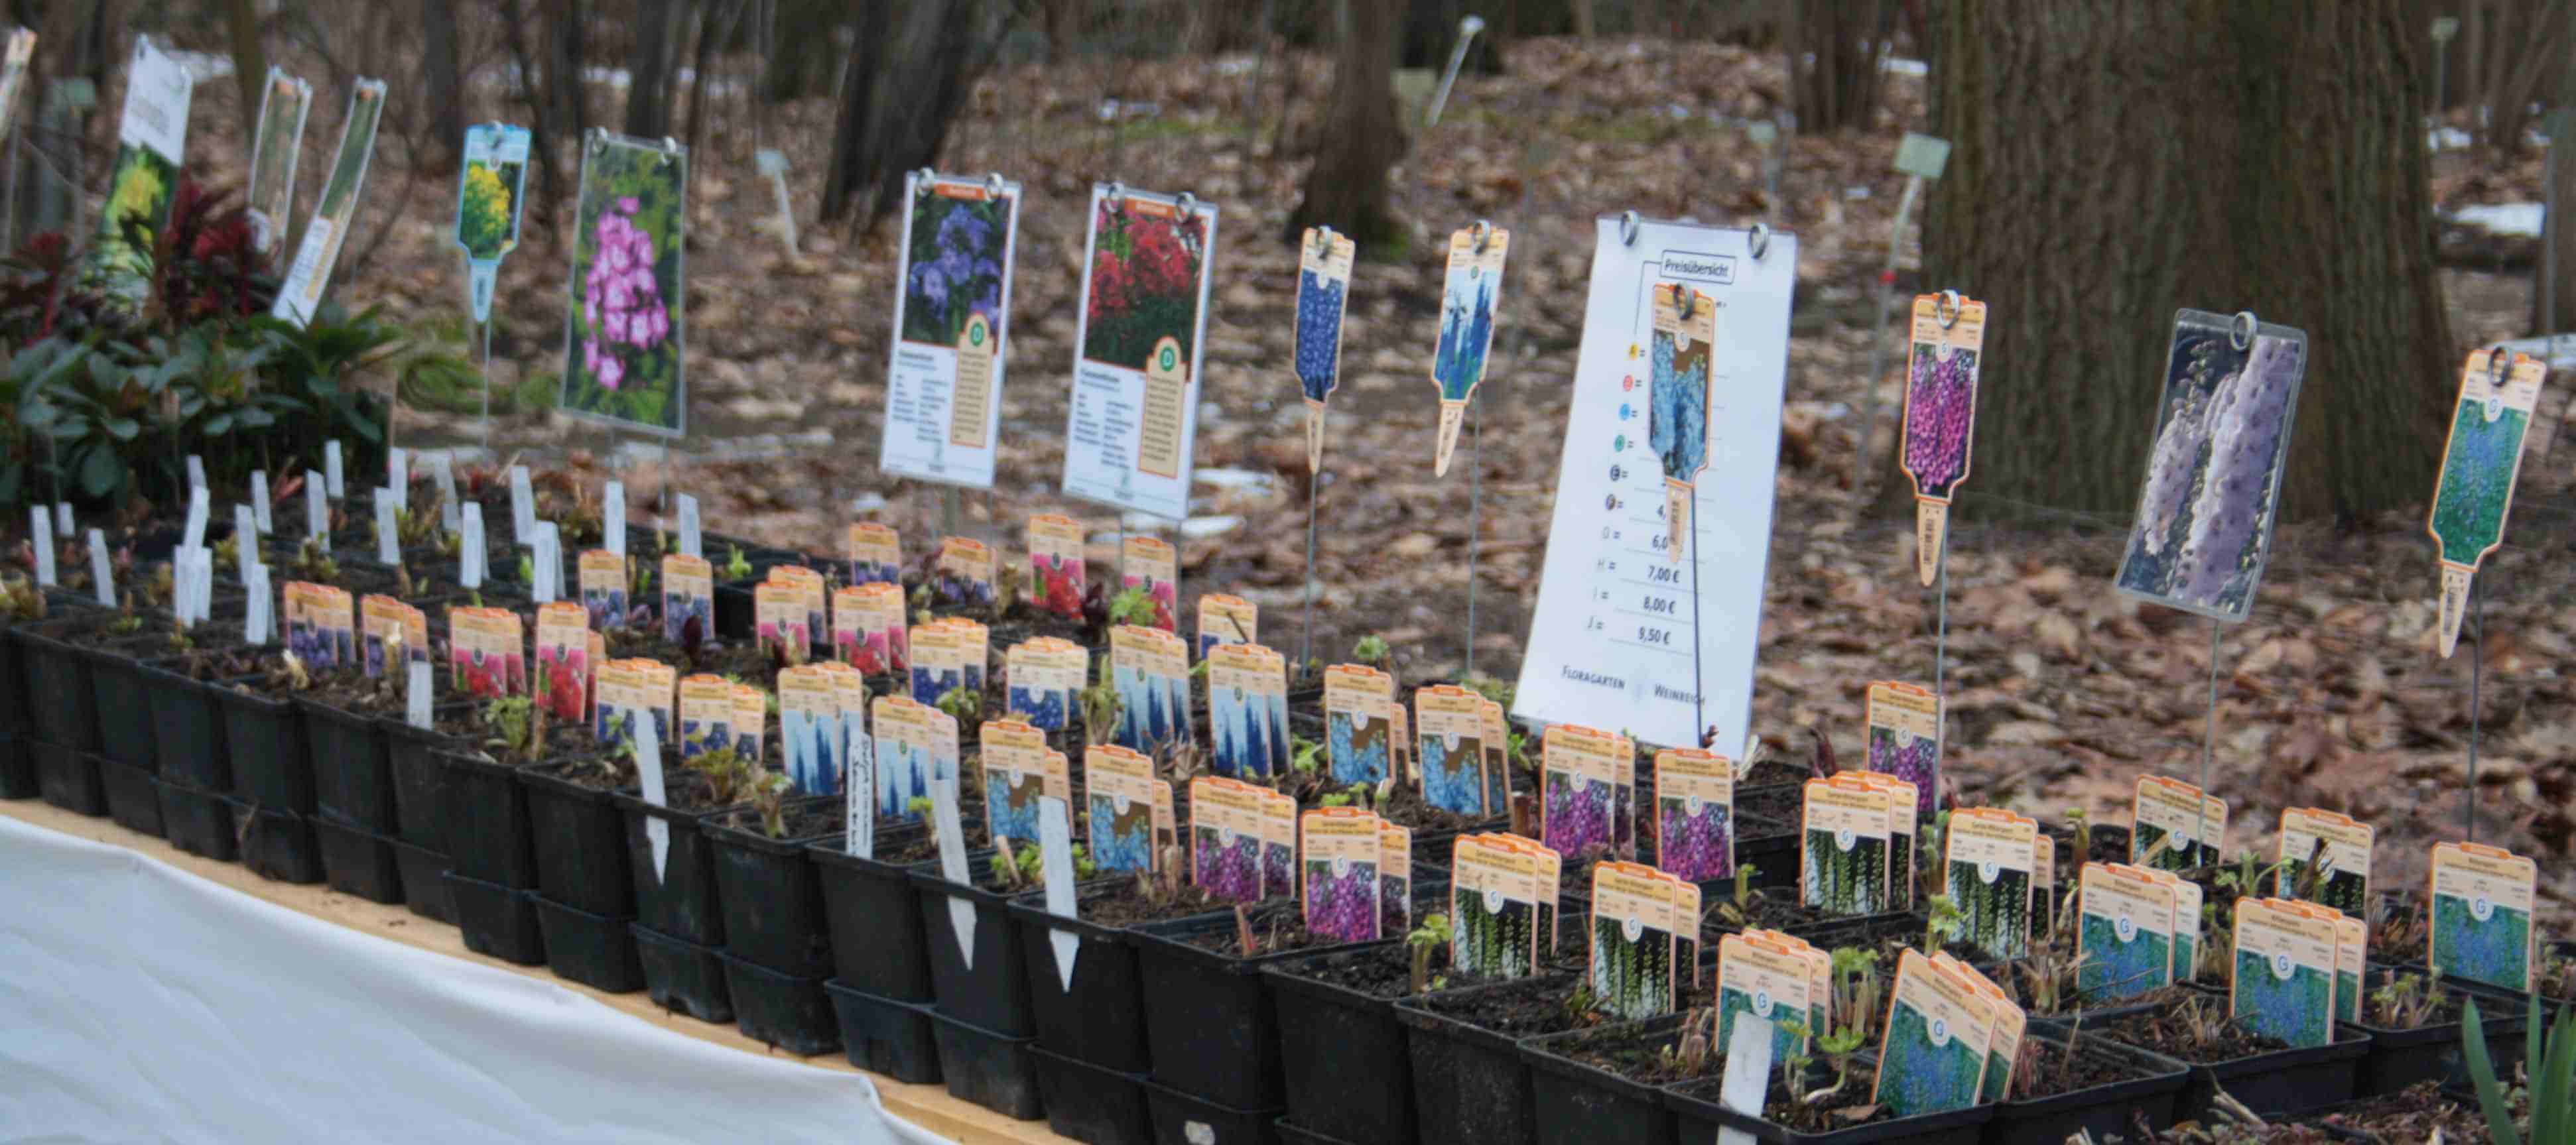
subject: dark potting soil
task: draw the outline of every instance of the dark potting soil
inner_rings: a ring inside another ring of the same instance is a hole
[[[1532,981],[1520,988],[1458,993],[1463,983],[1452,980],[1449,992],[1427,995],[1422,1005],[1434,1013],[1490,1031],[1520,1039],[1564,1032],[1582,1025],[1586,1014],[1570,1009],[1566,1002],[1572,985],[1562,980]]]
[[[2056,1016],[2093,1009],[2134,1006],[2147,1006],[2162,1010],[2193,1004],[2208,996],[2185,985],[2177,984],[2120,999],[2106,999],[2078,996],[2070,993],[2058,1009],[2043,1010],[2034,1006],[2028,1010],[2032,1017]],[[2017,984],[2005,984],[2018,996],[2026,991],[2014,987],[2028,987],[2025,979]],[[2086,1031],[2100,1032],[2098,1027],[2087,1025]]]
[[[1776,1085],[1770,1087],[1763,1116],[1765,1120],[1804,1133],[1819,1133],[1887,1120],[1892,1116],[1888,1108],[1874,1100],[1875,1065],[1862,1061],[1854,1061],[1839,1091],[1812,1104],[1803,1104]]]
[[[1130,878],[1081,901],[1081,918],[1108,927],[1125,927],[1229,910],[1236,904],[1212,897],[1198,887],[1184,882],[1170,902],[1157,902]],[[1246,907],[1258,924],[1270,910],[1294,907],[1292,900],[1278,899]],[[1231,951],[1234,944],[1231,931],[1227,932],[1224,949]]]
[[[777,840],[808,839],[837,832],[845,826],[843,810],[840,806],[826,804],[817,806],[792,806],[785,809],[782,818],[783,831],[774,834],[768,833],[756,811],[730,813],[722,826],[754,831]]]
[[[1802,793],[1795,789],[1783,791],[1756,792],[1738,797],[1735,804],[1736,813],[1741,816],[1756,816],[1778,823],[1796,823],[1802,819]]]
[[[2431,1141],[2438,1130],[2441,1140],[2466,1142],[2483,1139],[2487,1129],[2482,1112],[2472,1105],[2455,1101],[2441,1093],[2438,1082],[2427,1080],[2398,1093],[2368,1099],[2316,1119],[2319,1124],[2370,1133],[2387,1142]]]
[[[1792,764],[1778,759],[1766,758],[1756,762],[1744,779],[1738,781],[1739,788],[1743,788],[1802,783],[1813,775],[1811,767]]]
[[[750,642],[727,642],[711,636],[699,645],[699,659],[693,662],[682,645],[664,639],[657,622],[642,629],[622,628],[605,633],[605,654],[610,658],[646,658],[673,666],[681,676],[700,673],[730,676],[765,688],[774,687],[776,666],[772,655]]]
[[[939,857],[936,831],[923,822],[918,829],[905,831],[898,845],[888,847],[885,842],[890,831],[917,826],[915,822],[879,816],[876,828],[880,842],[876,860],[887,864],[900,865],[925,862]],[[968,851],[979,851],[989,846],[988,825],[980,796],[960,796],[960,837]]]
[[[2215,1064],[2290,1048],[2285,1041],[2250,1031],[2231,1020],[2220,1025],[2206,1040],[2195,1036],[2182,1017],[2192,1006],[2162,1007],[2108,1021],[2092,1027],[2094,1032],[2132,1046],[2195,1064]]]
[[[1723,1073],[1723,1047],[1713,1049],[1692,1069],[1673,1051],[1686,1040],[1680,1027],[1644,1031],[1627,1025],[1611,1025],[1547,1046],[1551,1052],[1641,1084],[1662,1086]]]
[[[1713,894],[1702,910],[1703,933],[1731,932],[1754,929],[1779,930],[1791,927],[1811,927],[1851,918],[1804,905],[1789,892],[1752,892],[1743,906],[1737,907],[1730,888]]]
[[[2148,1070],[2133,1061],[2111,1053],[2085,1047],[2071,1054],[2061,1044],[2036,1038],[2024,1038],[2024,1057],[2014,1068],[2010,1100],[2023,1101],[2052,1097],[2147,1076]]]

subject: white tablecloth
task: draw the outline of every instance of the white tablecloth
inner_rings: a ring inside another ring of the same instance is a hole
[[[940,1139],[886,1113],[866,1077],[752,1055],[660,1029],[557,984],[357,933],[198,878],[146,856],[0,817],[0,1142],[636,1142],[932,1142]]]

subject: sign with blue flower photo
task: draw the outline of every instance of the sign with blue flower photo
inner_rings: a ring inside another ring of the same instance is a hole
[[[1020,186],[999,177],[968,179],[920,172],[907,177],[906,212],[888,372],[888,396],[879,465],[886,472],[957,485],[989,489],[993,482]]]
[[[1352,240],[1327,228],[1308,228],[1301,239],[1299,276],[1295,316],[1294,366],[1305,401],[1310,472],[1319,472],[1327,403],[1337,384],[1343,325],[1355,253]]]
[[[686,434],[686,395],[684,370],[685,228],[689,157],[686,147],[593,130],[586,144],[574,233],[575,243],[568,288],[567,355],[559,407],[573,417],[620,424],[642,432],[674,437]]]

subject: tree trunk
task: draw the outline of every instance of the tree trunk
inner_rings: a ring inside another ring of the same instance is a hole
[[[658,140],[671,135],[672,46],[676,19],[683,7],[682,0],[638,0],[633,45],[628,67],[630,82],[622,130],[629,136]]]
[[[584,40],[585,18],[582,0],[540,0],[545,4],[547,61],[545,71],[547,111],[557,134],[578,149],[589,125],[587,117]]]
[[[1975,438],[1979,452],[1965,493],[2126,519],[2134,511],[2161,394],[2162,365],[2176,308],[2241,311],[2307,331],[2309,356],[2282,503],[2284,519],[2334,514],[2346,520],[2425,501],[2433,485],[2454,352],[2437,284],[2422,119],[2431,48],[2412,0],[2293,0],[2258,8],[2211,0],[2142,5],[2042,0],[1952,0],[1937,16],[1940,60],[1932,85],[1935,131],[1955,144],[1925,217],[1925,288],[1954,288],[1992,305]]]
[[[821,211],[823,221],[842,220],[856,207],[871,221],[894,210],[907,172],[935,164],[947,131],[999,45],[1014,7],[995,0],[916,0],[895,12],[880,3],[859,6],[858,32],[843,83],[842,104]]]
[[[1866,128],[1877,103],[1884,45],[1893,32],[1895,9],[1892,0],[1851,0],[1841,3],[1797,3],[1790,18],[1793,30],[1786,43],[1791,99],[1801,132],[1828,133],[1850,128]]]
[[[2543,168],[2544,190],[2548,207],[2533,301],[2531,334],[2544,335],[2576,331],[2576,225],[2570,225],[2566,215],[2576,209],[2576,138],[2567,133],[2576,131],[2576,110],[2558,113],[2554,124],[2564,129],[2547,149]]]
[[[237,86],[241,97],[246,137],[255,135],[268,69],[254,0],[229,0],[226,6],[229,33]]]
[[[531,113],[531,162],[535,169],[539,189],[534,210],[534,220],[526,229],[529,234],[554,234],[555,205],[566,197],[557,146],[560,137],[552,116],[552,104],[540,82],[540,70],[527,33],[521,0],[501,0],[502,25],[507,46],[519,71],[519,90]]]
[[[454,171],[459,161],[467,120],[459,63],[454,0],[422,0],[421,8],[424,31],[423,79],[431,138],[423,169],[427,173],[444,175]]]
[[[1309,171],[1301,202],[1286,226],[1286,236],[1293,241],[1305,227],[1324,225],[1350,236],[1364,250],[1398,241],[1402,233],[1389,207],[1389,173],[1407,146],[1397,121],[1392,87],[1398,15],[1395,6],[1378,0],[1341,0],[1341,40],[1336,55],[1335,82],[1316,159]]]
[[[749,5],[748,0],[731,0],[724,4],[720,15],[715,7],[703,8],[694,60],[694,76],[691,82],[686,140],[693,153],[699,148],[709,100],[711,71],[717,48],[731,45],[740,21]]]

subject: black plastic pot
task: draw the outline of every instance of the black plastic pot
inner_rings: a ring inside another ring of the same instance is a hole
[[[141,666],[152,732],[158,743],[159,774],[201,792],[232,792],[233,780],[219,706],[213,685],[196,681],[155,663]]]
[[[628,919],[605,917],[553,902],[540,893],[530,895],[535,904],[549,967],[556,976],[610,993],[626,993],[644,988],[643,971]]]
[[[393,834],[404,843],[445,855],[449,846],[444,817],[447,813],[446,770],[435,754],[436,749],[460,747],[456,739],[433,730],[415,728],[402,719],[382,718],[379,722],[386,745],[387,761],[394,793],[396,828]]]
[[[316,819],[358,828],[382,837],[399,834],[387,739],[381,720],[299,696],[297,706],[305,721],[307,746],[315,779]]]
[[[447,800],[447,850],[453,871],[460,876],[515,890],[536,888],[536,865],[527,799],[511,767],[470,749],[434,748],[431,753],[445,769]]]
[[[805,1057],[831,1052],[841,1048],[838,1022],[832,1003],[823,988],[824,978],[786,975],[729,955],[721,955],[729,993],[735,1008],[737,1028],[748,1038]]]
[[[708,1023],[727,1024],[736,1020],[720,950],[668,936],[640,922],[628,926],[635,939],[649,997],[666,1010],[679,1010]]]
[[[157,789],[157,777],[154,771],[145,767],[100,757],[93,763],[100,778],[110,817],[122,827],[153,837],[163,837],[164,831]]]
[[[1556,976],[1451,991],[1398,1000],[1393,1013],[1405,1029],[1415,1095],[1417,1139],[1430,1145],[1531,1145],[1536,1140],[1530,1065],[1518,1054],[1518,1037],[1485,1028],[1440,1012],[1441,1001],[1489,991],[1563,989],[1572,979]]]
[[[448,864],[448,857],[442,853],[395,840],[393,844],[402,881],[406,907],[415,915],[453,925],[456,917],[453,895],[444,877]]]
[[[1415,1132],[1415,1101],[1404,1027],[1395,1019],[1394,1002],[1311,976],[1312,971],[1400,949],[1401,939],[1368,947],[1273,963],[1263,968],[1278,1022],[1287,1123],[1299,1129],[1347,1141],[1400,1141]]]
[[[1723,1077],[1709,1077],[1665,1088],[1662,1098],[1675,1115],[1675,1141],[1715,1141],[1722,1129],[1735,1129],[1769,1145],[1979,1145],[1998,1106],[1978,1105],[1958,1110],[1879,1122],[1823,1133],[1803,1133],[1722,1107],[1719,1103]],[[2040,1138],[2020,1138],[2016,1141],[2036,1141]]]
[[[847,855],[843,836],[831,836],[808,845],[808,858],[818,877],[833,952],[836,980],[867,995],[899,1002],[930,1002],[934,998],[919,901],[908,874],[908,866]],[[918,827],[889,838],[881,833],[875,841],[881,851],[918,837]]]
[[[158,770],[157,742],[149,716],[149,702],[140,662],[120,649],[91,647],[88,652],[90,686],[98,722],[98,753],[102,758],[152,773]]]
[[[19,642],[28,709],[28,729],[37,741],[82,752],[95,752],[99,745],[94,694],[90,678],[90,657],[77,645],[58,637],[41,625],[20,625],[10,629],[10,637]]]
[[[222,862],[239,861],[239,847],[232,814],[225,797],[195,789],[164,776],[156,784],[156,796],[160,804],[165,837],[182,852]]]
[[[1570,1041],[1616,1034],[1675,1042],[1682,1018],[1677,1014],[1644,1021],[1578,1030],[1521,1041],[1520,1053],[1531,1069],[1533,1123],[1539,1140],[1551,1142],[1601,1139],[1621,1141],[1672,1141],[1675,1115],[1663,1101],[1661,1086],[1641,1083],[1563,1055]]]
[[[1149,924],[1129,931],[1139,958],[1152,1081],[1200,1100],[1239,1111],[1278,1110],[1285,1101],[1274,1003],[1259,973],[1267,963],[1325,953],[1335,948],[1312,948],[1242,959],[1188,943],[1191,936],[1235,929],[1235,918],[1228,914]]]
[[[399,861],[389,840],[359,828],[346,826],[318,817],[310,822],[319,842],[326,883],[333,889],[375,902],[389,904],[405,902]]]
[[[833,973],[834,964],[819,879],[806,854],[810,841],[830,833],[828,829],[799,832],[797,824],[827,823],[831,829],[841,826],[842,802],[838,795],[791,800],[782,811],[791,837],[773,840],[764,832],[757,809],[738,809],[708,816],[698,825],[713,853],[728,956],[793,979],[820,979]],[[738,1010],[744,1009],[737,991]]]
[[[2362,1022],[2344,1024],[2370,1035],[2369,1049],[2357,1066],[2355,1098],[2365,1098],[2396,1093],[2427,1079],[2442,1085],[2466,1084],[2470,1078],[2465,1064],[2463,1020],[2455,1020],[2411,1029],[2389,1029]],[[2481,1008],[2481,1022],[2491,1063],[2498,1077],[2509,1078],[2526,1053],[2527,1007],[2495,1006],[2491,1000]],[[2445,993],[2458,997],[2460,993],[2443,988]]]
[[[1749,882],[1750,888],[1768,890],[1795,886],[1799,877],[1800,855],[1800,837],[1794,825],[1780,825],[1757,819],[1748,821],[1746,830],[1735,843],[1735,862],[1739,865],[1752,865],[1757,869]]]
[[[491,883],[451,870],[444,876],[451,890],[458,923],[467,949],[521,965],[537,965],[546,962],[544,939],[532,892]]]
[[[1201,1099],[1147,1079],[1138,1083],[1145,1092],[1156,1145],[1274,1145],[1279,1140],[1276,1129],[1278,1109],[1239,1109]]]
[[[944,1083],[951,1096],[1018,1120],[1035,1120],[1043,1115],[1043,1104],[1036,1077],[1033,1037],[1015,1037],[991,1031],[935,1009],[930,1012]]]
[[[631,920],[635,914],[634,882],[628,858],[624,819],[608,789],[584,785],[565,777],[569,769],[588,765],[571,761],[546,761],[518,769],[517,780],[524,791],[531,828],[539,890],[549,900],[596,915]]]
[[[107,798],[97,756],[77,748],[40,740],[31,745],[39,785],[45,802],[83,815],[104,816],[108,814]]]
[[[1144,999],[1137,954],[1124,929],[1056,917],[1046,912],[1044,892],[1012,898],[1006,908],[1012,924],[1019,932],[1023,971],[1039,1048],[1085,1065],[1123,1075],[1142,1073],[1150,1067],[1142,1014]],[[1077,937],[1069,988],[1051,934],[1058,930]],[[1114,894],[1119,882],[1098,883],[1077,893],[1077,902]]]
[[[30,741],[18,731],[0,731],[0,800],[21,800],[39,797],[41,786],[30,749]],[[0,647],[6,647],[5,642],[0,642]]]
[[[1059,1136],[1096,1145],[1121,1145],[1152,1140],[1153,1127],[1140,1076],[1105,1068],[1046,1050],[1042,1041],[1031,1052],[1049,1129]]]
[[[637,793],[628,789],[612,796],[625,821],[626,847],[639,922],[666,936],[698,945],[721,948],[725,939],[712,850],[697,827],[707,810],[682,810],[649,804]],[[668,839],[664,863],[657,869],[646,825],[649,819],[667,823]]]
[[[2140,1119],[2158,1131],[2174,1124],[2176,1107],[2189,1077],[2189,1067],[2170,1058],[2106,1041],[2089,1033],[2078,1033],[2076,1040],[2082,1054],[2111,1056],[2134,1068],[2139,1077],[2042,1098],[1997,1103],[1982,1136],[1987,1145],[2010,1145],[2030,1141],[2063,1141],[2081,1131],[2089,1131],[2096,1141],[2114,1134],[2132,1136]],[[2026,1036],[2048,1040],[2063,1048],[2068,1042],[2063,1034],[2033,1028]]]
[[[303,723],[290,700],[236,688],[221,688],[217,692],[235,796],[262,807],[303,815],[314,809],[314,782],[309,755],[305,747]]]
[[[2292,1048],[2213,1063],[2184,1062],[2191,1071],[2174,1113],[2178,1121],[2208,1121],[2214,1114],[2216,1093],[2222,1089],[2257,1115],[2299,1111],[2352,1099],[2359,1062],[2371,1052],[2371,1035],[2350,1026],[2338,1024],[2335,1041],[2323,1046]],[[2096,1031],[2108,1041],[2121,1041],[2116,1027]]]
[[[1035,1035],[1019,931],[1011,924],[1004,894],[953,883],[941,876],[941,864],[935,860],[910,867],[939,1014],[998,1037],[1023,1040]],[[962,947],[952,902],[972,914],[971,955]],[[979,852],[968,857],[969,872],[983,870],[989,853]]]
[[[242,798],[226,799],[243,865],[263,878],[295,884],[315,884],[324,879],[317,842],[311,824],[298,814],[264,807]]]
[[[0,630],[0,743],[22,736],[29,730],[23,659],[18,641],[11,637],[8,630]],[[4,788],[0,788],[0,797],[21,798],[32,796],[7,796]]]
[[[845,1053],[852,1065],[909,1084],[938,1084],[942,1080],[932,1019],[925,1006],[882,998],[852,988],[837,980],[827,980],[822,986],[833,1004]]]

